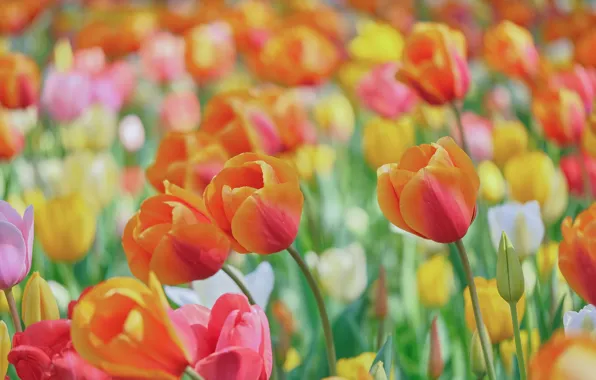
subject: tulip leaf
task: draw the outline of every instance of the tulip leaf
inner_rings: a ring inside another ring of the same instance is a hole
[[[367,346],[366,342],[363,337],[362,328],[366,315],[366,311],[368,303],[366,297],[361,297],[346,308],[332,324],[332,328],[336,350],[337,358],[347,358],[356,356],[366,350]]]
[[[547,341],[550,335],[547,324],[548,323],[545,310],[548,310],[548,308],[544,308],[543,305],[540,290],[540,285],[535,286],[534,295],[531,299],[535,302],[532,306],[529,302],[528,303],[527,307],[535,307],[535,311],[537,316],[538,326],[540,336],[540,340],[543,342]]]
[[[378,352],[374,360],[369,372],[372,373],[372,370],[377,362],[381,361],[386,374],[390,377],[393,358],[393,340],[390,334],[387,339],[381,348]]]
[[[562,327],[563,327],[563,317],[564,303],[566,299],[566,295],[563,295],[553,316],[552,322],[552,326],[550,332],[551,334],[558,329]]]

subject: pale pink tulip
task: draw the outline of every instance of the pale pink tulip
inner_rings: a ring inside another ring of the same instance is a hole
[[[92,76],[100,74],[104,70],[106,66],[106,57],[103,49],[99,47],[79,50],[74,53],[74,62],[73,66],[74,70],[83,73],[85,73]]]
[[[8,202],[0,201],[0,290],[8,289],[19,283],[26,277],[29,272],[31,267],[34,230],[33,206],[29,206],[25,211],[22,218],[19,214]]]
[[[493,156],[493,148],[492,133],[493,125],[488,119],[481,117],[471,112],[465,112],[462,116],[462,122],[466,139],[470,150],[470,154],[473,160],[477,161],[490,160]],[[452,125],[451,130],[452,135],[457,143],[461,145],[461,137],[455,121]]]
[[[43,87],[42,94],[42,104],[52,118],[60,122],[69,122],[74,120],[80,116],[85,110],[89,108],[93,101],[93,83],[89,75],[74,71],[68,72],[59,72],[52,69],[48,74]]]
[[[176,79],[183,75],[185,71],[184,53],[185,49],[185,44],[182,38],[167,32],[161,32],[147,38],[143,43],[140,50],[141,60],[144,72],[148,77],[157,82],[168,82]]]
[[[200,103],[195,94],[189,90],[182,92],[175,92],[168,94],[161,105],[160,118],[162,127],[167,131],[188,131],[198,127],[201,119],[201,112]]]

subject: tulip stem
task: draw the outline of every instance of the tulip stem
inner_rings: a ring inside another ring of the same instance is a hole
[[[290,246],[287,250],[299,266],[305,277],[312,291],[315,298],[321,319],[326,342],[326,347],[328,363],[329,364],[330,376],[336,376],[337,373],[336,368],[336,355],[333,337],[328,315],[322,295],[307,265],[298,252],[294,247]]]
[[[510,302],[509,305],[510,306],[512,322],[514,330],[514,335],[517,357],[519,371],[521,380],[526,380],[526,374],[524,357],[518,320],[518,316],[515,302]]]
[[[11,316],[16,332],[22,332],[22,326],[19,314],[14,296],[12,291],[12,287],[4,290],[4,291],[9,308]]]
[[[590,175],[585,161],[581,151],[578,152],[578,157],[582,174],[583,184],[584,197],[588,202],[588,206],[592,204],[593,200],[593,195],[592,197],[593,192]]]
[[[222,268],[222,271],[228,275],[232,280],[240,289],[248,299],[249,303],[254,305],[256,303],[252,295],[249,290],[239,277],[230,269],[229,265],[225,264],[224,264]]]
[[[466,154],[470,157],[472,157],[469,148],[467,141],[466,135],[465,134],[460,111],[458,107],[455,103],[451,103],[451,107],[455,116],[456,121],[461,140],[461,145]]]
[[[487,369],[487,373],[490,380],[496,380],[493,364],[490,355],[491,348],[486,332],[482,318],[478,296],[471,268],[465,248],[461,239],[455,242],[464,270],[468,284],[472,302],[474,315],[478,332]]]
[[[201,375],[196,372],[193,368],[189,366],[185,370],[185,374],[193,380],[205,380]]]

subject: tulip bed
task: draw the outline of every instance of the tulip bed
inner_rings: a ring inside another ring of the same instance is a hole
[[[44,380],[171,379],[218,380],[324,380],[473,379],[590,380],[596,368],[596,112],[595,10],[588,2],[509,0],[472,1],[292,0],[119,1],[115,0],[1,0],[0,5],[0,213],[0,379]]]

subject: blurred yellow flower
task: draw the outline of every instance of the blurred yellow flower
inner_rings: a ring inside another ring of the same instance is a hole
[[[336,154],[335,150],[331,146],[325,145],[301,145],[293,154],[291,160],[301,178],[308,181],[314,177],[315,173],[322,176],[330,175],[335,162]]]
[[[477,170],[480,180],[480,194],[482,198],[490,204],[494,204],[499,202],[504,198],[506,187],[504,178],[501,172],[494,162],[490,161],[483,161],[478,165]]]
[[[38,272],[34,272],[27,282],[23,292],[22,303],[22,318],[26,326],[45,320],[55,320],[60,319],[59,309],[55,298],[48,283],[40,276]]]
[[[346,62],[339,67],[337,74],[338,80],[344,91],[351,101],[355,104],[359,104],[356,98],[356,89],[360,81],[372,68],[368,65],[363,63],[353,62]]]
[[[372,375],[368,374],[373,363],[377,353],[367,352],[352,358],[345,358],[337,360],[337,375],[348,380],[372,380]]]
[[[559,242],[548,242],[548,243],[541,245],[536,255],[536,263],[538,272],[540,277],[542,281],[545,281],[551,277],[553,270],[557,264],[558,259]]]
[[[502,341],[513,337],[513,326],[511,320],[510,308],[507,302],[501,298],[497,290],[496,279],[488,280],[480,277],[473,278],[477,288],[481,312],[482,316],[492,343],[496,344]],[[464,291],[465,315],[466,323],[471,332],[476,330],[476,324],[468,286]],[[521,323],[525,310],[525,296],[523,296],[517,304],[518,318]]]
[[[349,53],[352,59],[372,64],[376,64],[399,61],[402,56],[404,45],[404,39],[400,32],[388,24],[372,21],[365,21],[357,25],[357,36],[349,43],[348,47]]]
[[[111,146],[116,136],[118,119],[116,113],[99,104],[91,106],[83,115],[73,122],[60,128],[62,143],[67,150],[80,150],[89,149],[95,151],[107,149]]]
[[[369,120],[364,127],[362,144],[364,157],[366,161],[372,168],[376,169],[385,164],[390,163],[397,163],[406,149],[415,144],[415,135],[414,126],[411,118],[407,117],[403,117],[396,121],[377,117]]]
[[[440,130],[444,128],[448,125],[448,116],[447,110],[445,106],[432,106],[422,102],[419,103],[414,112],[414,117],[415,123],[425,129],[428,129],[436,131]]]
[[[592,157],[596,157],[596,132],[590,128],[586,128],[583,134],[582,141],[582,147],[584,151]],[[596,119],[596,116],[592,116],[592,119]]]
[[[286,354],[286,358],[284,362],[283,367],[284,371],[288,372],[299,366],[301,363],[301,359],[300,355],[297,350],[293,347],[290,347],[287,353]]]
[[[11,350],[11,339],[9,334],[8,329],[4,321],[0,320],[0,378],[4,379],[8,369],[9,364],[7,359],[8,355]]]
[[[510,197],[514,200],[523,203],[533,200],[537,200],[542,207],[549,198],[552,191],[556,173],[554,164],[548,155],[541,151],[536,151],[518,155],[510,159],[507,163],[504,170],[505,178],[509,184],[510,188]]]
[[[234,71],[220,80],[214,83],[215,94],[236,91],[241,91],[250,89],[254,85],[253,77],[249,73],[240,71]]]
[[[528,332],[524,328],[520,333],[521,342],[525,363],[529,363],[533,355],[537,352],[540,345],[540,337],[537,329],[532,330],[530,337],[530,342],[528,342]],[[516,355],[516,347],[513,337],[511,339],[501,342],[499,349],[500,349],[500,355],[504,366],[507,372],[511,374],[513,367],[513,360]]]
[[[29,205],[33,205],[34,209],[38,209],[36,208],[45,201],[45,197],[43,193],[40,189],[29,189],[24,191],[19,195],[14,193],[8,196],[8,201],[14,209],[22,215],[24,211]]]
[[[96,230],[96,213],[79,193],[73,193],[65,196],[50,199],[35,210],[35,224],[37,236],[47,256],[55,261],[75,262],[83,258],[93,243]]]
[[[328,135],[335,139],[346,143],[351,137],[354,131],[355,123],[355,116],[354,111],[350,102],[342,93],[335,93],[320,100],[314,108],[314,118],[319,127]]]
[[[566,210],[568,205],[569,195],[569,187],[566,179],[561,169],[557,168],[552,182],[550,195],[542,206],[541,211],[545,224],[550,225],[558,221]]]
[[[493,130],[493,161],[500,167],[502,167],[506,164],[508,160],[524,152],[528,149],[528,140],[529,142],[528,132],[521,122],[517,121],[501,121],[496,123],[495,127]]]
[[[4,291],[0,291],[0,314],[6,313],[9,312],[9,308]],[[12,287],[14,297],[16,302],[18,303],[21,297],[21,290],[19,285]]]
[[[424,306],[429,307],[439,308],[448,303],[452,292],[454,280],[453,267],[446,255],[438,254],[421,264],[417,271],[417,284],[419,297],[420,301]]]

